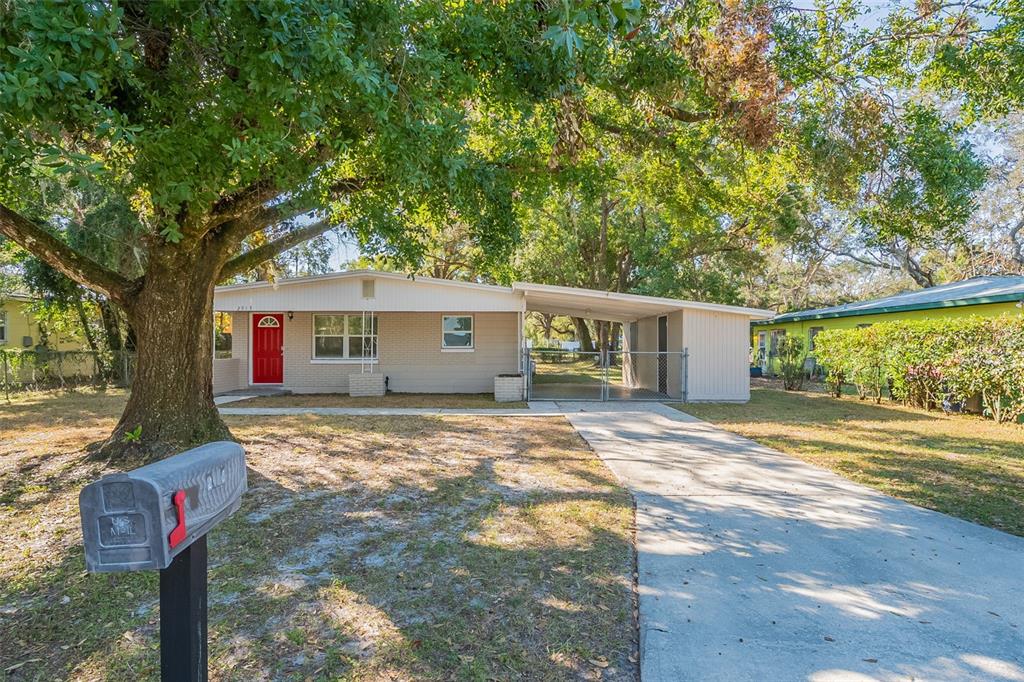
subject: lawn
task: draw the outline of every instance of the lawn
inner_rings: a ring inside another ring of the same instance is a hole
[[[536,384],[554,383],[561,384],[601,384],[604,380],[606,368],[599,366],[592,355],[576,355],[567,353],[564,357],[560,355],[557,360],[546,361],[543,356],[536,359],[535,370],[532,381]],[[622,376],[621,364],[607,368],[609,382],[621,383]]]
[[[229,423],[248,451],[250,489],[239,512],[210,535],[210,678],[219,680],[306,679],[596,679],[636,679],[632,586],[632,500],[564,419],[449,417],[295,417],[280,418],[232,417]],[[87,393],[20,396],[0,409],[0,524],[0,667],[10,679],[155,679],[158,665],[157,575],[153,572],[95,575],[84,573],[77,506],[78,489],[108,469],[84,455],[83,446],[102,438],[113,425],[124,395]]]
[[[678,407],[689,413],[811,463],[837,472],[848,478],[909,502],[1009,532],[1024,537],[1024,428],[1014,425],[999,425],[980,417],[929,412],[884,402],[881,406],[851,398],[834,399],[822,393],[792,392],[755,387],[748,404],[690,404]]]
[[[318,394],[262,396],[230,403],[230,407],[317,407],[390,408],[483,408],[500,409],[523,408],[527,407],[527,402],[509,402],[499,403],[494,400],[493,393],[463,394],[390,393],[382,397],[352,397],[346,394],[327,393]]]

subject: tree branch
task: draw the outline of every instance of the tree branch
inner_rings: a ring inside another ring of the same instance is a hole
[[[710,119],[715,115],[711,112],[694,112],[681,109],[671,105],[665,105],[658,108],[658,112],[667,117],[677,121],[689,123],[702,122]]]
[[[107,268],[78,252],[41,227],[0,203],[0,234],[10,239],[66,276],[83,285],[99,292],[120,304],[126,305],[133,289],[133,282],[116,272]]]
[[[277,239],[245,252],[227,261],[221,271],[221,280],[249,271],[261,263],[271,259],[290,249],[324,233],[336,225],[329,221],[324,220],[296,229]]]
[[[212,208],[213,219],[208,227],[212,228],[224,222],[238,219],[260,208],[280,194],[278,187],[270,180],[262,179],[231,195],[222,198],[216,202]]]
[[[273,194],[269,189],[257,190],[254,185],[246,190],[246,199],[229,200],[235,213],[229,220],[217,219],[222,223],[218,228],[219,236],[229,242],[241,243],[242,239],[271,225],[295,218],[316,209],[316,205],[308,201],[297,202],[290,200],[267,206],[267,202],[280,195],[279,191]],[[376,182],[376,178],[358,177],[347,177],[334,182],[328,189],[328,198],[334,200],[369,188]],[[241,204],[246,204],[244,211]]]
[[[1009,237],[1012,254],[1012,259],[1019,265],[1024,265],[1024,248],[1021,243],[1019,236],[1024,228],[1024,217],[1022,217],[1009,232]]]

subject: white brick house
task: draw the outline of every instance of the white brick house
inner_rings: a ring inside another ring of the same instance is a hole
[[[719,399],[746,400],[748,320],[771,315],[767,311],[523,283],[505,287],[363,270],[279,281],[218,287],[215,293],[215,311],[231,316],[231,355],[214,360],[214,392],[219,393],[259,386],[277,386],[299,393],[367,393],[378,382],[394,392],[476,393],[493,391],[497,375],[521,373],[528,366],[522,333],[525,312],[534,310],[624,322],[632,332],[622,336],[632,340],[632,350],[672,341],[674,351],[687,335],[684,320],[688,312],[693,330],[687,339],[691,344],[723,347],[723,339],[697,339],[697,330],[732,336],[724,345],[738,349],[715,366],[728,364],[732,382]],[[671,318],[680,328],[667,334],[658,317]],[[718,318],[720,325],[697,324],[706,316]],[[646,331],[661,326],[660,340]],[[679,381],[671,380],[673,392],[680,393]],[[638,371],[635,382],[645,381]]]

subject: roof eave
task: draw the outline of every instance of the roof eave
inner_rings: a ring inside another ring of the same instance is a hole
[[[812,320],[830,319],[883,314],[889,314],[919,310],[950,308],[1019,301],[1024,301],[1024,294],[1018,293],[945,301],[934,302],[842,311],[826,312],[814,314],[788,314],[770,319],[753,322],[754,325],[765,325],[782,324]]]

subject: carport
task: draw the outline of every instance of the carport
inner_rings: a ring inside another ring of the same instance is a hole
[[[524,349],[527,396],[534,400],[607,400],[745,401],[749,399],[749,321],[771,317],[771,311],[702,302],[518,282],[512,288],[524,296],[525,310],[622,324],[621,345],[592,352]]]

